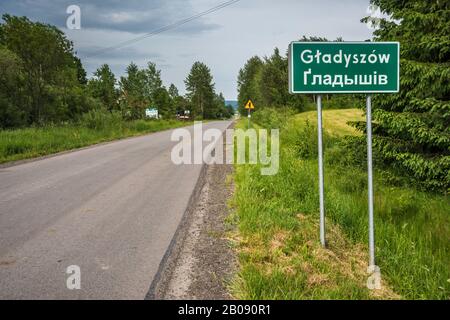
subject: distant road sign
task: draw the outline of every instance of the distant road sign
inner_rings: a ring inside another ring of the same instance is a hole
[[[145,111],[146,117],[149,118],[153,118],[157,119],[159,118],[159,114],[157,109],[155,108],[147,108]]]
[[[250,100],[249,100],[246,105],[245,108],[246,109],[252,110],[255,109],[253,102]]]
[[[398,42],[292,42],[289,47],[289,88],[291,93],[394,93],[399,91],[399,62],[400,46]]]

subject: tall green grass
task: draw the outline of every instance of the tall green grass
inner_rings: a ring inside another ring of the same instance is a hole
[[[272,176],[261,176],[259,166],[242,165],[236,166],[235,177],[236,191],[231,205],[236,208],[234,217],[238,225],[238,233],[235,237],[239,254],[240,271],[232,285],[232,292],[239,299],[367,299],[371,298],[369,290],[365,288],[364,269],[360,267],[361,259],[358,252],[354,250],[346,240],[339,236],[339,230],[333,228],[333,245],[335,253],[321,248],[318,239],[318,225],[316,217],[318,197],[315,191],[317,170],[304,165],[293,148],[285,148],[286,144],[282,137],[279,174]],[[354,276],[347,275],[355,270]]]
[[[104,116],[93,114],[87,114],[81,119],[79,123],[54,126],[50,126],[9,130],[0,130],[0,163],[32,158],[87,146],[103,142],[174,128],[188,125],[189,123],[173,120],[146,120],[124,121],[120,116],[113,114]]]
[[[364,168],[350,166],[339,158],[346,156],[341,144],[342,126],[340,121],[336,132],[328,125],[328,132],[325,136],[325,174],[326,208],[329,246],[327,250],[320,249],[318,233],[317,131],[307,115],[300,115],[284,125],[281,132],[280,170],[276,176],[261,176],[257,166],[237,166],[235,175],[236,191],[233,203],[239,228],[238,242],[241,270],[233,286],[233,292],[238,297],[253,299],[356,299],[379,298],[434,299],[450,299],[450,200],[445,196],[418,191],[412,186],[401,184],[394,185],[386,180],[384,172],[375,171],[375,214],[377,262],[381,269],[385,291],[378,293],[366,289],[367,243],[367,175]],[[346,114],[337,109],[335,114],[329,113],[330,117],[341,117]]]

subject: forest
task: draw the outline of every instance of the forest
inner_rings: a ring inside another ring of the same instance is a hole
[[[145,119],[145,109],[150,107],[158,110],[163,119],[175,119],[177,112],[189,110],[194,119],[213,119],[228,118],[235,113],[230,106],[226,107],[223,95],[216,92],[211,70],[204,63],[195,62],[185,82],[187,94],[182,97],[175,85],[164,86],[161,79],[161,72],[154,63],[150,62],[142,69],[132,62],[126,67],[125,75],[117,79],[107,64],[100,66],[89,78],[74,50],[73,44],[64,33],[54,26],[32,21],[25,17],[10,16],[5,14],[0,28],[0,128],[19,128],[80,121],[89,113],[103,114],[107,117],[112,113],[117,114],[125,120]]]

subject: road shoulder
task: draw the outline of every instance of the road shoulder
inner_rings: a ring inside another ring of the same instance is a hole
[[[233,184],[229,178],[234,168],[230,165],[210,165],[205,167],[199,194],[196,200],[174,239],[174,244],[169,253],[167,258],[162,262],[161,269],[150,290],[147,299],[196,299],[201,300],[224,299],[232,299],[227,289],[227,285],[231,280],[236,268],[236,258],[226,234],[233,228],[226,220],[229,214],[228,200],[231,196],[233,191]]]

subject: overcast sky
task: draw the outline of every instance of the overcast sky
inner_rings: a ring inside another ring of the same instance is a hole
[[[194,62],[198,60],[204,62],[212,69],[217,92],[223,92],[227,100],[235,100],[237,95],[236,82],[238,71],[252,55],[269,56],[275,47],[279,47],[284,54],[290,41],[296,40],[302,36],[320,36],[332,39],[342,36],[346,41],[361,41],[371,38],[371,30],[359,20],[367,14],[368,0],[242,0],[221,10],[202,17],[177,28],[137,42],[130,46],[115,50],[109,50],[100,55],[89,58],[86,57],[99,50],[139,36],[217,6],[227,0],[63,0],[1,0],[0,13],[7,13],[15,15],[24,15],[35,21],[40,21],[57,25],[74,42],[76,51],[81,58],[89,76],[103,63],[108,63],[118,78],[123,74],[127,65],[132,61],[142,67],[149,61],[155,62],[162,71],[162,77],[166,87],[172,82],[178,87],[181,93],[185,92],[184,80]],[[65,11],[69,5],[78,5],[81,9],[81,30],[67,30],[66,23],[68,16]]]

